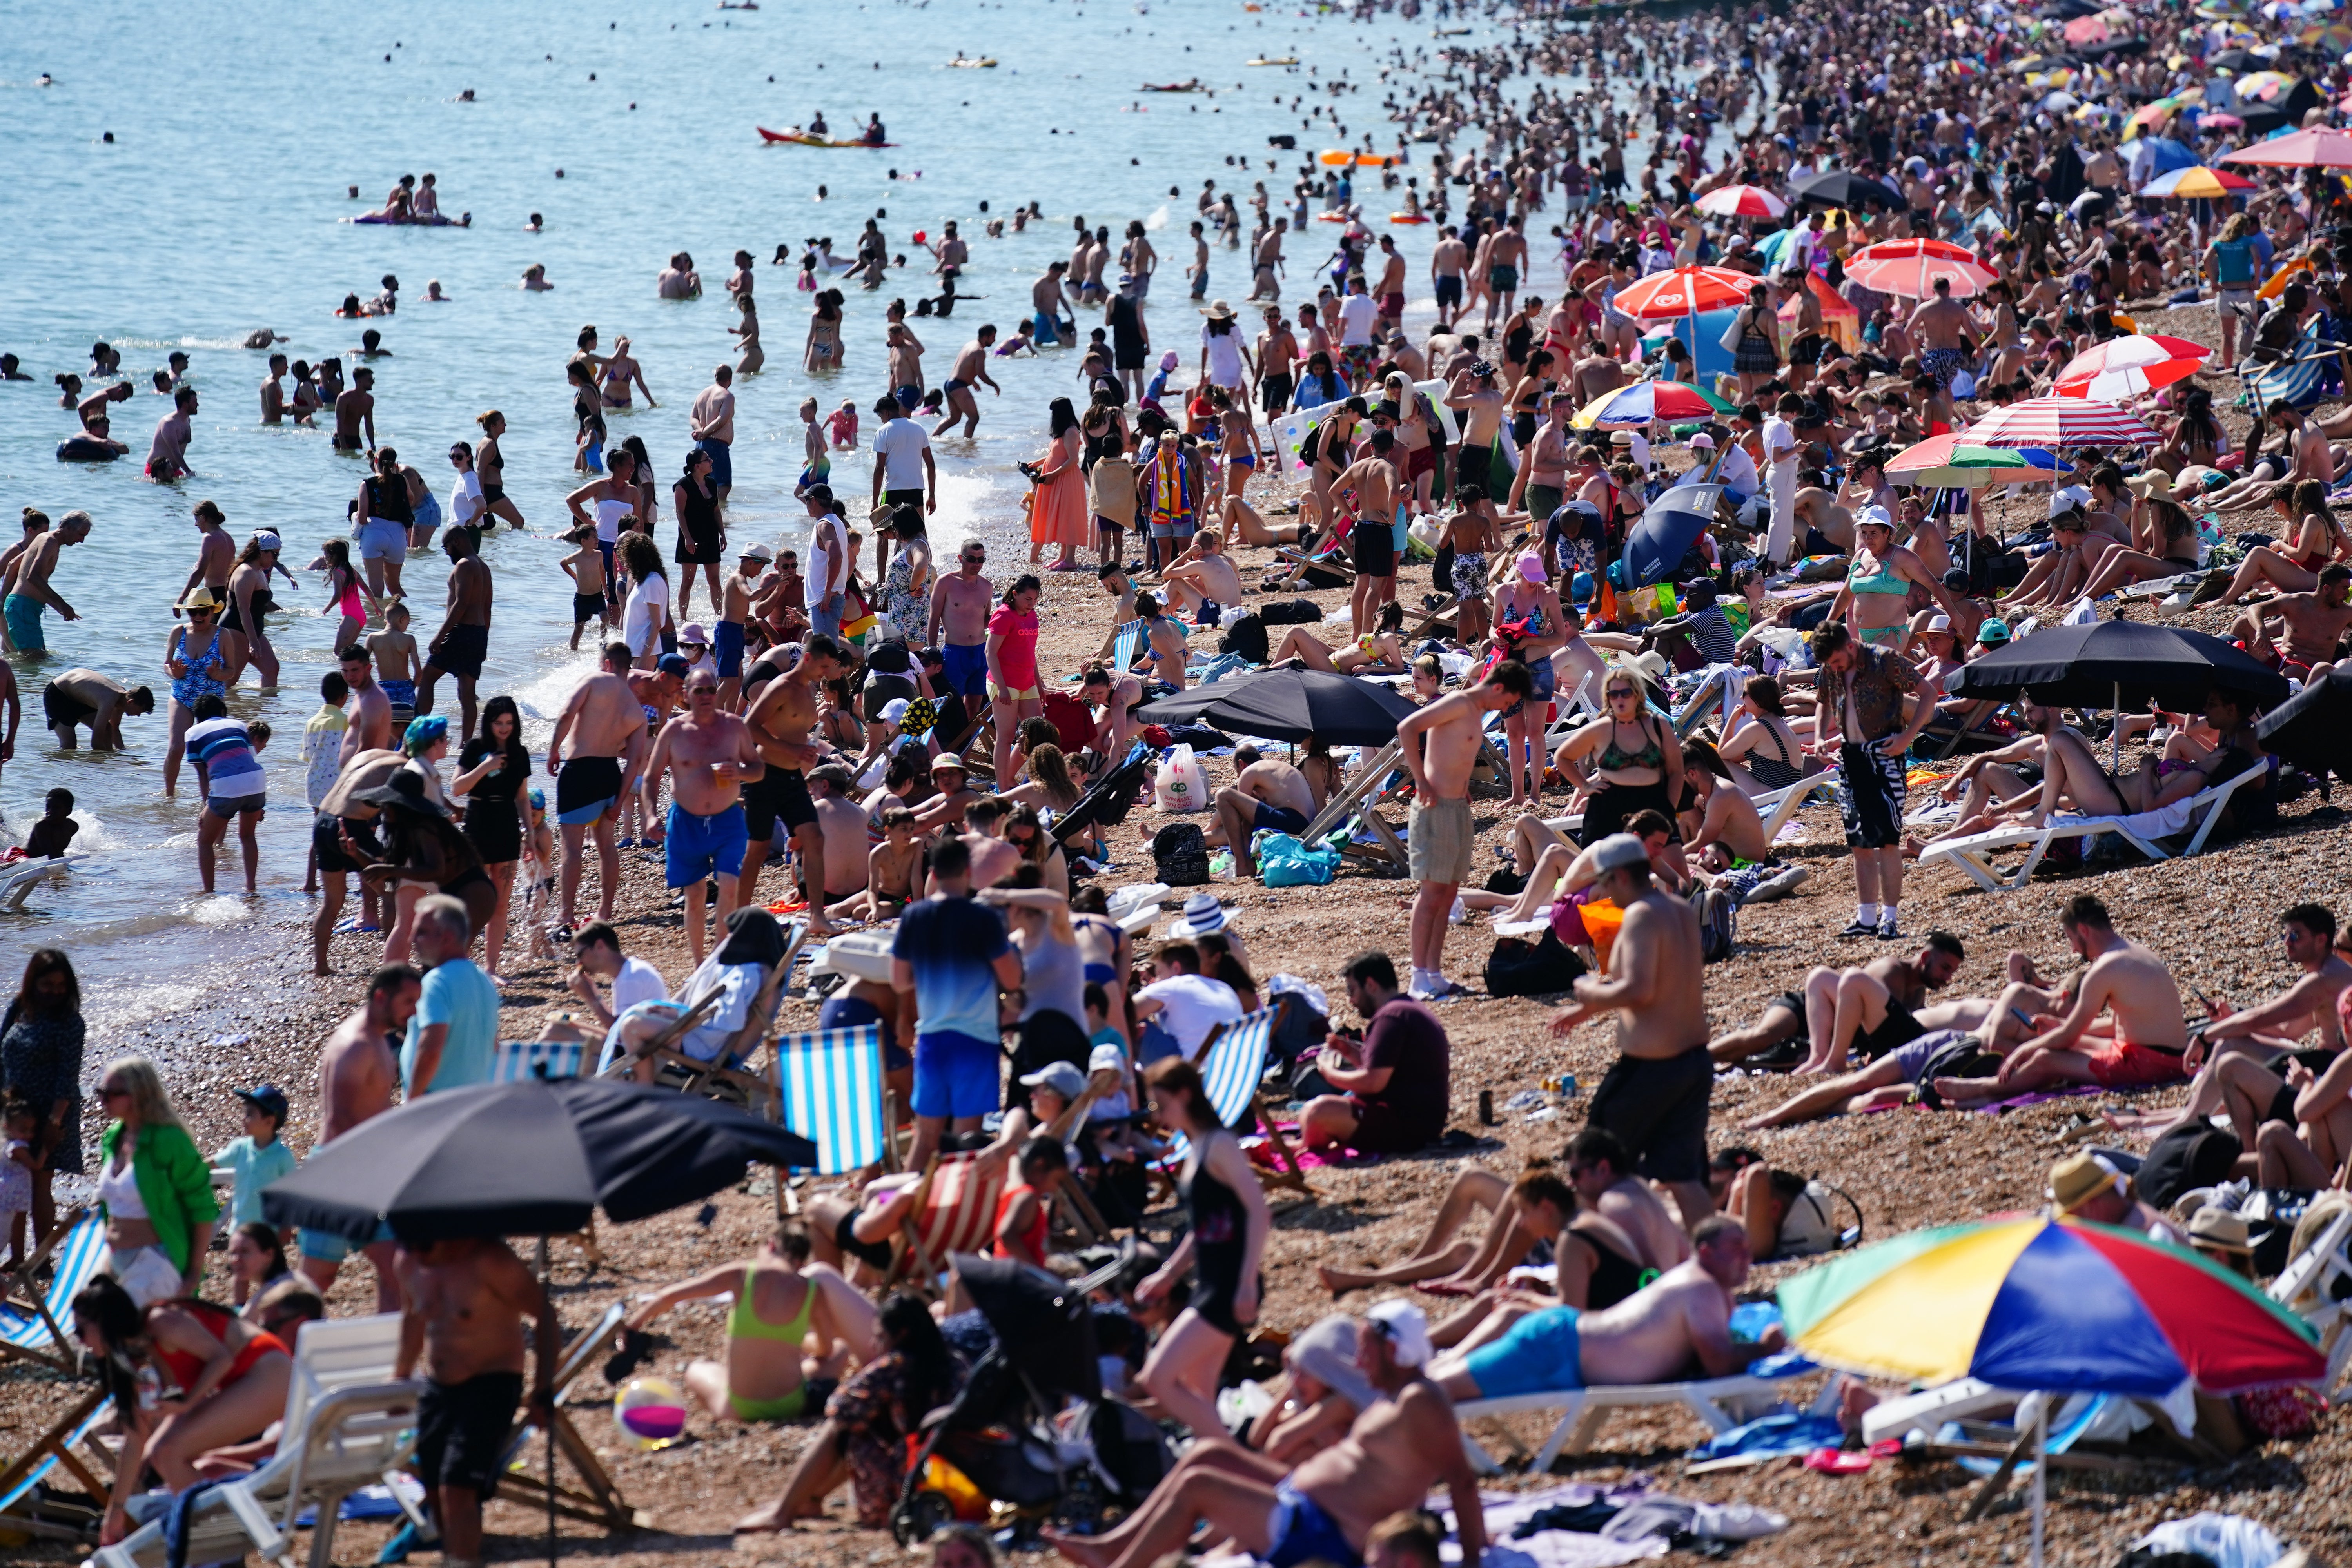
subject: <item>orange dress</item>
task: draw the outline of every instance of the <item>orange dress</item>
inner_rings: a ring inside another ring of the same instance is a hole
[[[1039,465],[1044,478],[1033,492],[1030,517],[1032,542],[1077,549],[1092,544],[1094,535],[1085,473],[1080,466],[1082,436],[1075,427],[1057,440]]]

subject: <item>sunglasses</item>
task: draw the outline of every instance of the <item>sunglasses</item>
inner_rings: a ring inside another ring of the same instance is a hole
[[[1612,700],[1621,699],[1631,700],[1636,696],[1636,692],[1630,689],[1612,689],[1606,693],[1607,699]]]
[[[199,616],[210,617],[215,615],[215,611],[210,608],[201,607],[192,607],[186,612],[192,618]]]
[[[126,1088],[119,1085],[102,1085],[98,1091],[100,1100],[110,1100],[120,1098],[130,1098],[131,1091]]]

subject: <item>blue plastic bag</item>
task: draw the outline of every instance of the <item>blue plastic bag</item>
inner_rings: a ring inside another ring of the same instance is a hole
[[[1264,885],[1269,888],[1327,884],[1332,881],[1342,858],[1337,849],[1311,849],[1294,836],[1265,830],[1255,836],[1253,849]]]

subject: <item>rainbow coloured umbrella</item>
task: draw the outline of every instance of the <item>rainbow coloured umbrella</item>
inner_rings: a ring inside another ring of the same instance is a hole
[[[2176,169],[2159,175],[2137,191],[2138,196],[2154,198],[2224,198],[2257,189],[2259,184],[2240,174],[2193,165]]]
[[[2058,478],[2063,467],[2053,454],[2044,449],[1985,447],[1962,443],[1957,434],[1948,433],[1919,442],[1887,462],[1885,472],[1895,483],[1927,488],[1980,489],[1997,485],[2048,482]]]
[[[1735,412],[1735,405],[1697,387],[1678,382],[1656,381],[1635,384],[1598,397],[1571,416],[1570,426],[1586,430],[1605,424],[1645,424],[1654,420],[1702,420]]]
[[[2327,1363],[2308,1326],[2242,1279],[2191,1252],[2114,1226],[2042,1215],[2017,1215],[1923,1230],[1872,1246],[1791,1278],[1777,1292],[1790,1342],[1820,1363],[1875,1375],[1940,1382],[1970,1375],[2000,1388],[2162,1398],[2187,1380],[2216,1394],[2323,1378]]]

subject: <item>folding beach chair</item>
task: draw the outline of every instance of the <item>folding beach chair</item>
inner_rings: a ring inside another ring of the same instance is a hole
[[[0,1532],[14,1529],[41,1538],[79,1542],[95,1540],[110,1481],[100,1479],[113,1468],[113,1457],[92,1437],[96,1428],[111,1417],[111,1404],[102,1385],[90,1391],[0,1470]],[[91,1500],[88,1505],[68,1503],[46,1494],[50,1475],[62,1468]]]
[[[202,1563],[241,1558],[249,1551],[290,1565],[291,1538],[299,1516],[315,1507],[310,1568],[330,1568],[339,1509],[344,1497],[365,1487],[383,1485],[401,1496],[393,1479],[414,1450],[419,1381],[393,1379],[400,1344],[400,1314],[306,1322],[298,1336],[277,1453],[252,1474],[226,1482],[199,1498],[187,1517],[186,1559]],[[93,1557],[98,1568],[154,1568],[167,1560],[162,1517],[169,1500],[150,1492],[133,1510],[152,1515],[133,1534]]]
[[[1114,671],[1123,673],[1131,671],[1137,656],[1143,643],[1147,621],[1139,617],[1118,626],[1113,632],[1111,667]]]
[[[6,1279],[5,1293],[0,1293],[0,1360],[27,1360],[67,1373],[76,1371],[79,1358],[68,1331],[71,1300],[106,1263],[109,1256],[103,1221],[95,1208],[77,1208],[63,1216],[39,1248]],[[47,1288],[40,1287],[37,1276],[44,1265],[54,1266]]]
[[[640,1050],[619,1057],[603,1076],[623,1077],[635,1060],[650,1058],[657,1064],[656,1082],[689,1093],[732,1100],[772,1119],[774,1087],[750,1065],[772,1026],[782,989],[806,939],[807,921],[794,919],[786,928],[784,956],[765,976],[749,1008],[746,1018],[709,1061],[691,1057],[675,1047],[719,1003],[720,993],[700,997]]]
[[[2157,841],[2188,832],[2192,822],[2199,824],[2181,855],[2189,858],[2200,854],[2235,790],[2261,779],[2270,764],[2264,759],[2239,774],[2156,812],[2117,816],[2059,816],[2042,827],[2011,826],[1931,843],[1920,855],[1921,867],[1940,861],[1957,866],[1989,893],[2025,888],[2054,843],[2115,832],[2153,861],[2172,858]],[[2001,875],[1990,862],[1995,854],[2021,847],[2028,852],[2016,871]]]
[[[2298,409],[2307,411],[2322,402],[2332,382],[2340,380],[2340,363],[2336,356],[2347,346],[2326,339],[2320,334],[2326,317],[2317,317],[2299,332],[2285,359],[2267,362],[2248,360],[2239,367],[2244,396],[2257,414],[2275,401],[2285,401]]]
[[[1264,1131],[1276,1169],[1258,1172],[1263,1186],[1297,1193],[1305,1201],[1316,1201],[1318,1196],[1307,1180],[1294,1152],[1262,1101],[1262,1087],[1278,1009],[1269,1006],[1252,1013],[1234,1024],[1219,1026],[1208,1036],[1198,1061],[1206,1097],[1221,1125],[1246,1134],[1254,1121]],[[1190,1142],[1179,1131],[1171,1140],[1171,1170],[1183,1159]]]
[[[1690,1411],[1716,1433],[1727,1431],[1784,1398],[1786,1384],[1821,1370],[1801,1361],[1788,1366],[1775,1366],[1770,1375],[1740,1373],[1718,1378],[1651,1384],[1622,1385],[1534,1393],[1457,1404],[1456,1417],[1466,1425],[1463,1439],[1466,1457],[1482,1474],[1496,1474],[1502,1467],[1466,1432],[1472,1419],[1538,1411],[1561,1413],[1556,1425],[1530,1463],[1528,1474],[1544,1475],[1560,1454],[1585,1453],[1612,1411],[1630,1408],[1679,1405]],[[1837,1379],[1832,1378],[1810,1413],[1831,1414],[1836,1409]]]
[[[2352,1203],[2335,1207],[2326,1223],[2277,1276],[2266,1291],[2272,1300],[2298,1314],[2314,1330],[2327,1355],[2327,1376],[2319,1392],[2333,1398],[2352,1357]]]
[[[632,1506],[569,1417],[568,1391],[583,1372],[614,1349],[627,1317],[626,1302],[615,1300],[592,1325],[572,1337],[559,1353],[554,1377],[552,1426],[556,1449],[576,1475],[576,1485],[559,1479],[552,1483],[554,1510],[569,1518],[618,1531],[651,1528],[653,1516]],[[504,1447],[499,1489],[503,1499],[522,1502],[543,1517],[549,1506],[550,1479],[542,1447],[546,1437],[525,1406]]]
[[[502,1041],[496,1043],[490,1081],[496,1083],[517,1082],[533,1079],[558,1079],[579,1078],[589,1046],[583,1041]]]
[[[934,1156],[919,1183],[913,1203],[914,1211],[901,1235],[906,1248],[891,1271],[894,1279],[911,1268],[914,1284],[926,1290],[933,1289],[952,1253],[986,1251],[1004,1180],[1003,1161],[982,1162],[977,1153]]]
[[[886,1123],[880,1026],[814,1031],[781,1037],[776,1043],[776,1061],[783,1125],[809,1138],[818,1151],[817,1174],[837,1175],[882,1163],[890,1153]]]

